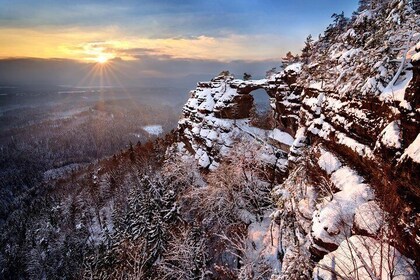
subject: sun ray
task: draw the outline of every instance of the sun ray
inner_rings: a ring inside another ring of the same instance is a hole
[[[97,63],[104,64],[108,62],[108,58],[104,55],[101,55],[99,56],[95,59]]]

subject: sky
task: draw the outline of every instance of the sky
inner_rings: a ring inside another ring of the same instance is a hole
[[[358,0],[335,1],[329,0],[211,0],[121,0],[117,1],[99,0],[84,1],[78,0],[67,1],[51,0],[0,0],[0,82],[16,82],[26,79],[28,83],[43,80],[47,83],[48,75],[52,76],[49,82],[62,82],[67,79],[74,84],[88,64],[92,68],[98,68],[95,64],[107,64],[108,71],[118,72],[122,81],[136,80],[142,83],[149,79],[190,77],[210,75],[212,71],[220,71],[231,67],[236,71],[247,71],[253,74],[278,65],[281,58],[289,50],[295,53],[299,52],[307,35],[311,34],[316,37],[320,33],[331,23],[331,14],[343,11],[349,16],[356,8]],[[14,71],[6,72],[5,65]],[[32,69],[41,69],[37,74]],[[29,81],[27,75],[33,75]]]

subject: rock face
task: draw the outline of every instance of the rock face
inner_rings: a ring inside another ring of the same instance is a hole
[[[179,130],[181,138],[189,151],[195,154],[201,166],[212,169],[217,167],[223,155],[229,151],[239,130],[244,130],[249,120],[254,103],[254,99],[251,93],[258,89],[264,89],[269,96],[272,110],[271,117],[275,122],[276,130],[271,131],[273,144],[283,151],[290,147],[298,125],[299,102],[301,91],[296,85],[295,81],[300,69],[300,64],[296,64],[266,79],[245,81],[236,79],[232,76],[217,76],[209,82],[200,82],[195,90],[191,91],[191,96],[183,109],[183,117],[179,122]],[[279,129],[284,132],[281,136],[281,131],[277,132]]]
[[[416,259],[420,257],[409,248],[415,247],[419,252],[419,244],[415,239],[418,235],[419,223],[418,219],[420,195],[418,174],[420,170],[418,155],[419,148],[420,116],[418,97],[420,87],[418,62],[413,58],[419,50],[415,45],[420,39],[418,17],[407,10],[401,5],[391,4],[380,12],[387,14],[387,20],[381,19],[370,11],[369,19],[365,18],[363,13],[357,17],[331,43],[321,40],[318,47],[327,48],[329,56],[321,58],[318,52],[311,58],[318,63],[315,67],[322,68],[322,63],[332,68],[325,76],[313,70],[312,65],[305,65],[298,82],[303,88],[300,122],[311,147],[319,147],[341,159],[343,164],[352,170],[348,175],[335,176],[339,170],[324,179],[339,191],[335,191],[330,202],[318,204],[312,225],[313,251],[322,258],[322,251],[330,251],[340,245],[340,235],[351,236],[350,227],[354,222],[352,217],[347,218],[347,214],[351,213],[364,203],[371,200],[376,200],[386,212],[394,214],[391,220],[405,220],[404,224],[393,223],[393,234],[398,234],[400,239],[399,248]],[[381,27],[378,32],[387,44],[387,50],[379,45],[367,45],[353,40],[363,36],[361,32],[369,32],[368,20]],[[376,195],[372,196],[363,192],[341,195],[347,188],[338,181],[343,179],[350,181],[354,179],[352,186],[353,191],[361,184],[367,187]],[[320,175],[315,166],[310,166],[308,171],[315,174],[310,179],[314,185],[319,185]],[[338,212],[347,226],[336,227],[337,219],[330,219]],[[313,149],[306,153],[306,158],[317,157]],[[355,195],[350,203],[346,200],[351,195]],[[398,63],[391,63],[392,59],[397,59]],[[323,225],[323,230],[318,227],[319,222]],[[361,69],[372,69],[363,73]],[[359,29],[363,22],[364,29]]]
[[[274,191],[283,206],[274,220],[295,236],[291,240],[302,240],[300,249],[296,250],[296,242],[284,240],[285,247],[278,249],[287,256],[287,264],[282,269],[285,274],[293,265],[293,253],[308,247],[312,259],[318,261],[344,244],[353,235],[368,236],[378,238],[386,232],[395,247],[404,255],[417,261],[415,265],[419,268],[420,248],[420,106],[420,18],[402,1],[388,1],[377,9],[361,11],[349,21],[338,18],[335,25],[329,27],[322,38],[313,44],[309,58],[303,64],[293,64],[267,79],[250,81],[242,81],[229,76],[219,76],[206,83],[199,83],[184,108],[184,115],[179,124],[179,133],[188,150],[195,155],[202,167],[217,168],[218,164],[233,145],[237,127],[241,130],[249,129],[246,119],[250,117],[253,100],[251,94],[253,90],[262,88],[269,94],[275,127],[271,135],[285,133],[291,137],[270,137],[278,140],[277,146],[283,153],[283,172],[290,175]],[[385,213],[379,222],[377,213]],[[369,212],[373,204],[376,208]]]

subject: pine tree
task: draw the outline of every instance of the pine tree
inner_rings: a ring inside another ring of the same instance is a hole
[[[285,57],[282,58],[282,64],[285,66],[289,65],[298,61],[299,57],[298,55],[294,56],[291,52],[292,51],[288,51],[285,56]]]
[[[371,8],[371,0],[359,0],[359,4],[358,11],[360,12]]]
[[[305,42],[305,46],[302,50],[301,58],[304,63],[309,64],[309,59],[312,54],[313,42],[313,40],[312,35],[310,35],[306,38]]]
[[[420,14],[420,0],[410,0],[410,4],[413,10],[418,14]]]
[[[189,238],[188,242],[193,250],[191,258],[193,260],[194,264],[191,271],[192,275],[192,279],[201,279],[200,277],[205,270],[207,256],[206,253],[206,249],[205,240],[203,236],[203,232],[199,226],[193,226],[189,234],[188,238]]]
[[[128,201],[128,212],[126,217],[127,231],[133,238],[135,240],[144,236],[147,229],[153,216],[154,206],[151,202],[151,197],[148,192],[144,192],[139,188],[134,188],[130,193]]]
[[[133,145],[131,141],[130,140],[129,149],[129,153],[130,159],[133,163],[134,161],[135,163],[136,157]]]
[[[152,220],[149,226],[147,236],[147,244],[148,250],[150,257],[150,262],[153,263],[161,254],[165,252],[166,248],[167,238],[167,230],[166,226],[159,212],[155,212],[153,216]]]
[[[266,77],[269,78],[277,72],[277,71],[276,67],[271,68],[270,70],[266,71]]]
[[[230,72],[228,70],[224,70],[220,72],[218,76],[221,76],[226,77],[230,76]]]
[[[251,79],[253,77],[251,75],[245,72],[243,75],[243,80],[245,80],[246,81]]]
[[[344,15],[344,11],[339,14],[335,13],[330,17],[333,18],[334,23],[329,25],[325,31],[324,34],[324,39],[328,41],[330,41],[334,40],[336,36],[340,35],[345,29],[349,21]]]

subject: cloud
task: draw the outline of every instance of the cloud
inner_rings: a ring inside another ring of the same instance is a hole
[[[36,29],[2,28],[0,30],[0,58],[19,57],[61,58],[91,61],[101,55],[105,55],[109,58],[118,57],[127,60],[140,59],[146,55],[152,55],[176,58],[205,59],[212,59],[224,61],[239,60],[253,60],[278,59],[289,50],[296,50],[300,48],[303,41],[297,40],[288,40],[281,36],[263,33],[252,35],[229,34],[223,37],[213,37],[204,35],[191,37],[157,38],[150,38],[126,35],[117,27],[105,27],[101,29],[88,29],[74,28],[60,29],[54,28]]]
[[[315,36],[327,26],[333,11],[352,8],[357,1],[337,1],[332,3],[328,0],[311,1],[306,0],[278,2],[272,0],[226,1],[216,0],[212,1],[126,0],[117,1],[103,0],[94,0],[90,1],[78,0],[71,1],[29,0],[0,0],[0,58],[15,57],[63,58],[89,61],[93,61],[100,56],[110,59],[118,57],[124,60],[142,59],[150,54],[161,58],[213,59],[224,61],[239,60],[262,60],[279,58],[290,50],[295,53],[299,51],[307,35],[311,33]]]

